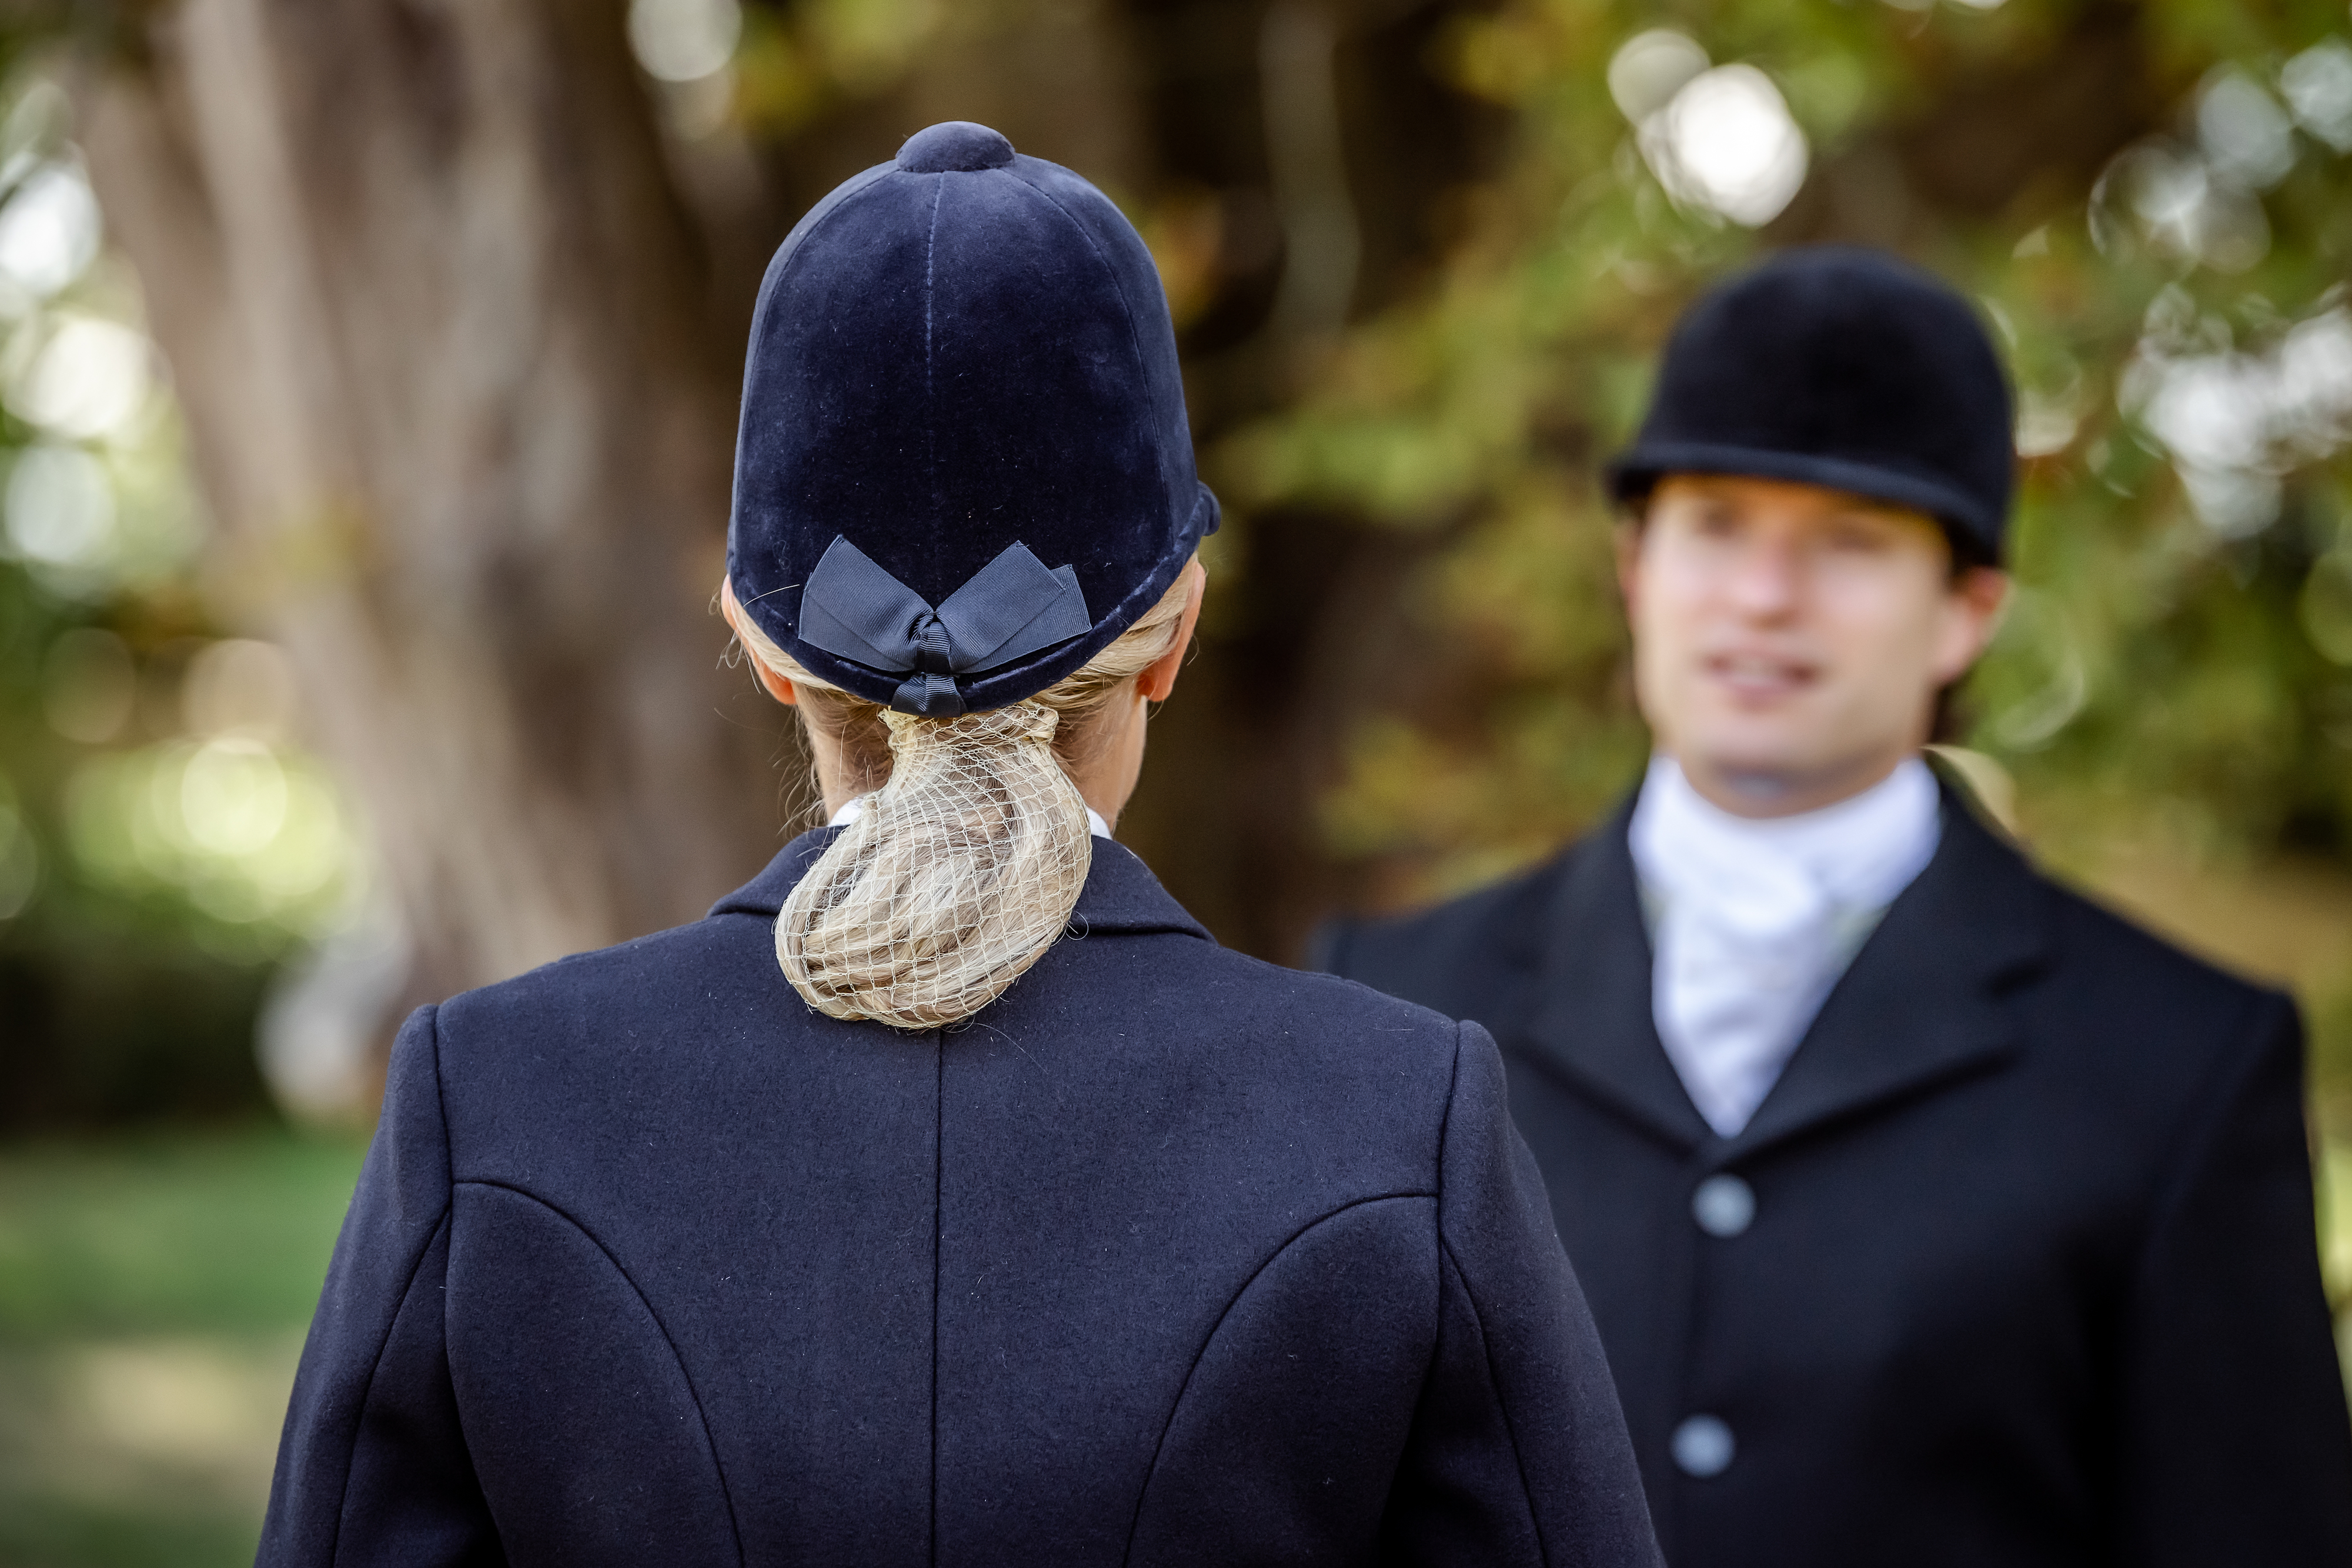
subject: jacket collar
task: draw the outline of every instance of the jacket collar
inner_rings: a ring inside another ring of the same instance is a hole
[[[1069,923],[1073,934],[1172,932],[1213,941],[1209,933],[1163,888],[1139,856],[1112,841],[1093,839],[1090,869]],[[748,914],[772,920],[794,887],[843,830],[825,827],[804,834],[788,843],[751,882],[715,904],[709,915]]]
[[[1652,957],[1626,834],[1631,800],[1563,866],[1530,1035],[1539,1059],[1685,1152],[1714,1143],[1729,1160],[2003,1064],[2021,1044],[2003,997],[2048,960],[2047,895],[2018,851],[1979,821],[1971,805],[1945,780],[1942,834],[1932,862],[1895,901],[1834,988],[1753,1120],[1734,1139],[1718,1140],[1691,1103],[1655,1033],[1652,1012]]]
[[[1545,942],[1532,953],[1540,969],[1528,1030],[1537,1060],[1674,1145],[1688,1151],[1713,1135],[1682,1085],[1656,1034],[1652,1008],[1653,956],[1627,840],[1635,795],[1562,862]]]

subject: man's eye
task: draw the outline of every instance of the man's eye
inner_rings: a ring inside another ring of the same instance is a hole
[[[1864,525],[1855,524],[1832,528],[1828,533],[1828,542],[1832,549],[1846,553],[1873,553],[1884,549],[1886,542],[1885,531]]]

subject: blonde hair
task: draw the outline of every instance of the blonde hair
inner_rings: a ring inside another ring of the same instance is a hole
[[[863,794],[863,809],[786,898],[774,927],[777,962],[808,1005],[836,1019],[872,1019],[909,1030],[962,1022],[993,1001],[1038,960],[1066,927],[1092,861],[1087,809],[1070,776],[1101,747],[1113,697],[1175,646],[1196,579],[1188,570],[1153,607],[1083,667],[1040,693],[1003,708],[933,718],[894,712],[812,674],[743,615],[733,616],[739,641],[762,666],[794,684],[803,722],[837,745],[851,787]]]

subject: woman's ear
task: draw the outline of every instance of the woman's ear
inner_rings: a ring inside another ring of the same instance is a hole
[[[790,680],[771,669],[755,656],[750,659],[754,674],[761,685],[776,702],[787,706],[797,706],[796,690]]]
[[[751,650],[751,640],[745,633],[744,614],[733,592],[730,580],[722,580],[719,600],[722,614],[744,648],[747,661],[759,683],[775,701],[788,706],[797,706],[796,691],[790,680],[772,669]]]
[[[1185,657],[1191,646],[1205,591],[1205,570],[1196,558],[1186,566],[1185,575],[1192,580],[1192,592],[1171,650],[1143,670],[1138,677],[1138,693],[1143,699],[1155,703],[1165,702],[1171,693]]]

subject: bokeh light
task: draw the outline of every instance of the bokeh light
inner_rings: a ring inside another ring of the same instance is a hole
[[[1709,68],[1708,54],[1693,38],[1671,29],[1658,28],[1636,34],[1619,47],[1609,63],[1606,78],[1613,100],[1630,122],[1639,126],[1667,105],[1683,87]]]
[[[144,335],[119,323],[79,312],[59,312],[47,324],[44,339],[6,388],[5,402],[10,411],[55,435],[80,440],[124,434],[145,404],[151,384],[151,350]]]
[[[113,491],[102,465],[90,454],[76,446],[44,444],[24,448],[9,467],[4,500],[6,540],[14,555],[51,568],[89,569],[101,564],[114,540],[117,513]]]
[[[72,284],[86,273],[98,254],[101,235],[100,210],[88,183],[77,167],[53,164],[40,168],[21,181],[0,206],[0,279],[36,299],[47,299]]]
[[[1746,64],[1713,68],[1687,82],[1663,110],[1660,135],[1654,140],[1664,154],[1654,163],[1669,190],[1685,202],[1710,209],[1746,226],[1759,226],[1780,214],[1803,183],[1809,162],[1808,144],[1778,88],[1762,71]]]
[[[2199,143],[2216,173],[2242,186],[2257,191],[2272,188],[2293,168],[2296,155],[2290,117],[2273,97],[2242,71],[2225,68],[2210,79],[2200,98],[2196,113]]]
[[[265,923],[291,935],[322,935],[345,916],[351,894],[361,884],[358,840],[336,790],[314,762],[246,736],[230,735],[202,741],[184,739],[99,754],[81,765],[67,791],[68,837],[78,862],[99,881],[129,890],[170,888],[216,919],[241,926]]]
[[[2168,291],[2152,307],[2138,350],[2123,379],[2118,398],[2126,413],[2135,414],[2174,460],[2199,517],[2223,537],[2243,537],[2264,528],[2276,515],[2281,498],[2281,476],[2298,465],[2330,455],[2352,438],[2352,312],[2337,305],[2288,327],[2266,347],[2255,352],[2235,347],[2228,322],[2195,311],[2184,294]]]
[[[648,75],[668,83],[688,83],[712,76],[729,65],[742,33],[742,15],[739,0],[632,0],[628,16],[628,35],[636,59]]]
[[[2337,152],[2352,152],[2352,47],[2340,39],[2328,37],[2290,58],[2280,70],[2280,87],[2302,128]]]
[[[2110,255],[2118,255],[2122,230],[2102,207],[2118,195],[2136,222],[2140,242],[2160,256],[2200,264],[2226,275],[2249,271],[2268,254],[2272,235],[2261,201],[2242,183],[2219,176],[2199,152],[2162,139],[2140,144],[2120,154],[2092,195],[2092,235]]]
[[[179,775],[179,813],[192,844],[211,854],[229,858],[251,856],[273,842],[287,821],[289,794],[285,770],[265,746],[243,737],[226,737],[208,741],[188,757]]]
[[[1778,86],[1757,68],[1743,63],[1711,67],[1706,51],[1692,38],[1670,29],[1653,29],[1630,38],[1612,57],[1606,77],[1613,101],[1637,129],[1637,146],[1658,183],[1681,204],[1751,227],[1761,226],[1783,211],[1803,184],[1810,161],[1809,145]]]

